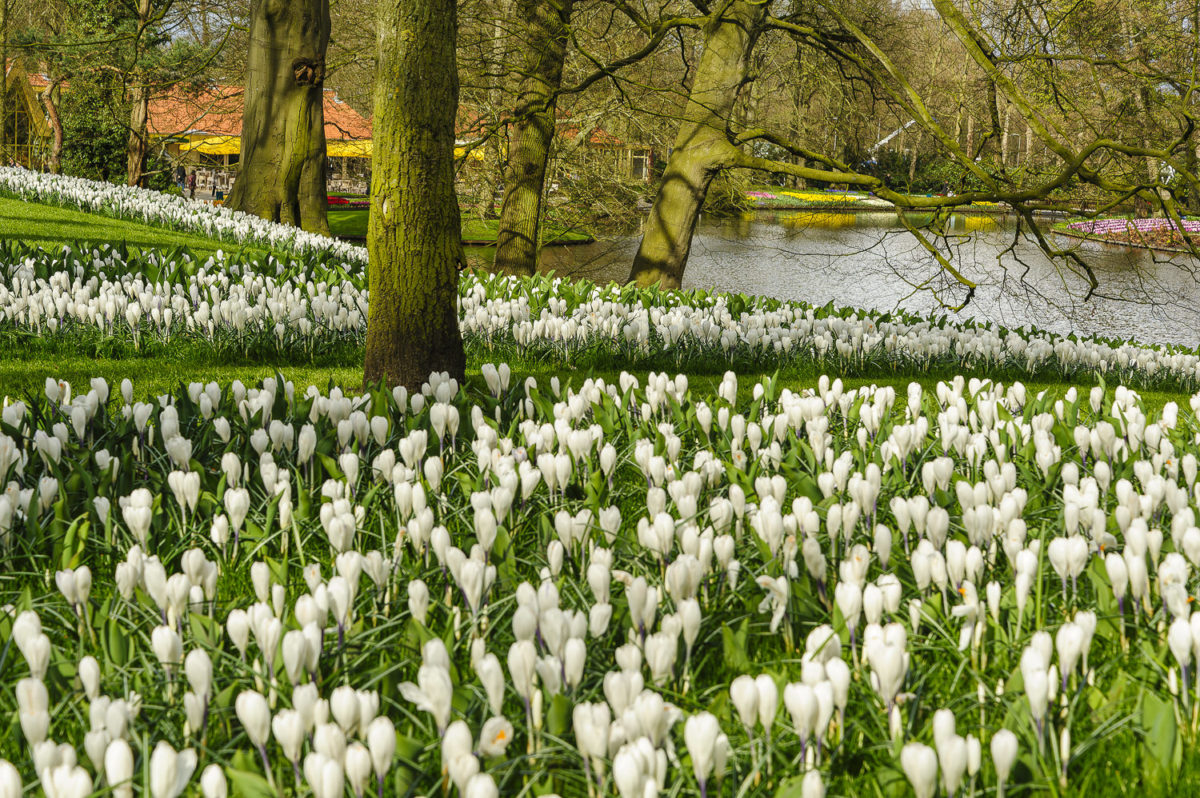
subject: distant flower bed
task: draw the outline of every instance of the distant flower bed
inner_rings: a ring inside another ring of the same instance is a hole
[[[330,195],[327,199],[328,206],[332,209],[341,210],[353,210],[368,209],[370,204],[369,200],[364,198],[349,198],[341,196],[334,196]]]
[[[1185,249],[1190,246],[1187,237],[1200,232],[1200,220],[1182,220],[1178,223],[1166,218],[1135,219],[1109,218],[1074,222],[1066,225],[1067,230],[1117,243],[1160,249]]]
[[[1134,231],[1141,233],[1164,231],[1177,232],[1176,224],[1173,220],[1162,218],[1139,219],[1135,220],[1112,218],[1108,219],[1091,220],[1072,223],[1067,227],[1081,232],[1104,235]],[[1190,233],[1200,232],[1200,221],[1193,221],[1183,220],[1182,225],[1184,230]]]
[[[746,197],[760,204],[779,205],[788,207],[855,203],[863,200],[862,196],[843,193],[830,193],[815,191],[790,191],[782,190],[774,193],[760,190],[754,190],[745,192]]]

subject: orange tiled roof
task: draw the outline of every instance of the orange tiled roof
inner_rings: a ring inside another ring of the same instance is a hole
[[[39,73],[25,73],[31,87],[40,94],[40,91],[46,88],[50,85],[50,81],[47,75]],[[12,72],[13,68],[17,66],[17,59],[11,57],[6,64],[5,73],[6,76]]]
[[[165,94],[152,98],[150,102],[148,126],[152,135],[164,136],[200,133],[211,135],[240,135],[244,105],[243,89],[239,86],[209,85],[198,88],[179,84]],[[371,135],[371,123],[342,100],[330,89],[323,93],[326,140],[370,139]]]

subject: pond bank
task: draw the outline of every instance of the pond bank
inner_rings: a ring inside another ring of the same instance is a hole
[[[332,208],[327,212],[331,237],[363,245],[366,240],[369,209],[355,209],[345,210]],[[467,245],[476,246],[495,246],[499,224],[498,220],[490,220],[464,216],[462,222],[462,242]],[[588,233],[547,225],[546,230],[546,239],[542,245],[586,244],[594,242],[595,238]]]

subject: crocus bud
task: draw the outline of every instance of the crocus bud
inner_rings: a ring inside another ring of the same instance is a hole
[[[289,762],[296,766],[300,760],[305,734],[304,720],[298,711],[291,709],[285,709],[278,712],[272,720],[271,726],[275,739],[279,744]]]
[[[213,764],[206,767],[201,776],[201,790],[205,798],[228,798],[228,785],[223,771],[219,765]]]
[[[115,798],[130,798],[133,794],[132,780],[134,763],[132,751],[127,742],[122,739],[116,739],[109,743],[104,755],[104,774],[106,782],[112,787]]]
[[[466,782],[466,788],[463,793],[463,798],[498,798],[499,794],[498,788],[492,776],[486,773],[476,773]]]
[[[180,663],[182,659],[182,642],[177,632],[169,626],[158,626],[153,630],[151,638],[152,647],[159,662],[170,676],[172,667]]]
[[[16,695],[20,725],[27,744],[33,746],[46,740],[50,725],[49,704],[49,696],[47,688],[41,679],[31,677],[19,680],[16,689]]]
[[[241,656],[244,658],[249,641],[250,627],[248,615],[244,610],[237,609],[230,612],[226,622],[226,631]]]
[[[801,784],[801,798],[824,798],[826,792],[824,783],[819,770],[814,769],[808,771],[803,778]]]
[[[425,582],[419,579],[414,579],[408,583],[407,591],[408,595],[408,607],[413,618],[420,624],[425,623],[430,601],[430,594]]]
[[[933,749],[919,742],[909,742],[903,748],[900,756],[902,768],[908,780],[913,787],[916,798],[932,798],[937,786],[938,764],[937,756]]]
[[[48,668],[51,651],[51,642],[48,636],[43,633],[35,634],[27,641],[23,650],[32,677],[38,679],[44,679]]]
[[[185,662],[185,673],[192,691],[206,700],[211,694],[213,669],[211,659],[203,649],[194,649],[188,653]]]
[[[335,720],[347,736],[358,726],[360,708],[357,691],[351,686],[345,685],[334,690],[330,698],[330,709]]]
[[[20,798],[23,792],[23,788],[19,773],[15,767],[6,760],[0,759],[0,798]]]
[[[271,715],[265,698],[256,691],[243,691],[238,696],[235,702],[235,709],[237,717],[245,729],[252,744],[259,748],[264,746],[270,733]]]
[[[85,695],[89,701],[94,701],[99,694],[99,688],[101,675],[99,663],[94,657],[89,655],[81,659],[78,666],[78,673]]]
[[[712,770],[717,738],[721,731],[719,723],[711,713],[702,712],[689,717],[685,723],[684,736],[696,779],[701,784],[702,793]]]
[[[391,721],[385,717],[378,717],[369,724],[366,738],[367,744],[376,778],[381,781],[388,772],[392,764],[396,746],[396,738],[395,729]]]
[[[86,798],[91,795],[93,788],[92,780],[86,771],[72,762],[65,762],[59,765],[43,770],[40,777],[42,787],[48,798]]]
[[[150,760],[150,791],[152,798],[176,798],[182,794],[197,764],[197,756],[191,748],[177,753],[166,741],[158,741]]]
[[[372,762],[368,749],[361,742],[353,742],[347,749],[344,756],[344,767],[346,779],[357,798],[362,798],[372,771]]]
[[[730,686],[730,695],[740,720],[745,728],[748,736],[753,736],[752,732],[758,717],[759,692],[753,677],[743,674],[734,679]]]

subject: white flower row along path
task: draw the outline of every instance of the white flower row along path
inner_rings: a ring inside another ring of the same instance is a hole
[[[301,257],[331,255],[343,261],[364,264],[368,261],[366,250],[328,237],[305,232],[297,228],[268,221],[253,215],[210,204],[137,187],[121,186],[99,181],[32,171],[19,167],[0,167],[0,195],[10,195],[20,199],[74,209],[112,218],[145,223],[243,245],[256,245],[269,249],[290,251]]]
[[[1136,393],[1120,388],[1046,399],[978,380],[939,383],[935,390],[843,389],[837,380],[801,394],[726,375],[714,395],[696,395],[682,376],[557,385],[512,384],[508,367],[483,367],[490,394],[468,396],[444,376],[410,396],[402,389],[354,398],[267,380],[255,388],[198,384],[149,404],[133,402],[133,385],[47,383],[44,400],[6,405],[0,415],[0,571],[10,603],[0,613],[0,639],[13,642],[0,671],[0,716],[17,718],[0,743],[0,792],[8,798],[39,782],[50,798],[83,798],[94,790],[175,798],[194,783],[205,796],[458,794],[469,798],[553,792],[563,795],[802,795],[890,793],[905,778],[919,798],[1012,784],[1024,793],[1081,784],[1168,784],[1187,740],[1195,739],[1200,617],[1190,602],[1199,562],[1196,407],[1147,416]]]
[[[1142,382],[1171,379],[1191,387],[1200,382],[1200,357],[1190,350],[1067,338],[1039,332],[1007,331],[978,325],[863,312],[832,313],[795,303],[717,294],[674,294],[543,278],[525,279],[469,273],[460,282],[460,320],[467,342],[515,354],[569,358],[605,352],[633,363],[656,356],[678,366],[707,359],[768,369],[815,361],[832,370],[871,364],[886,367],[1012,368],[1025,375],[1050,368],[1068,376],[1102,374]],[[48,337],[81,334],[111,336],[138,346],[183,340],[217,345],[254,341],[259,351],[289,356],[341,343],[357,347],[364,340],[368,297],[356,270],[276,260],[228,260],[220,253],[200,264],[183,256],[123,254],[107,248],[54,252],[11,244],[0,264],[0,329]]]

